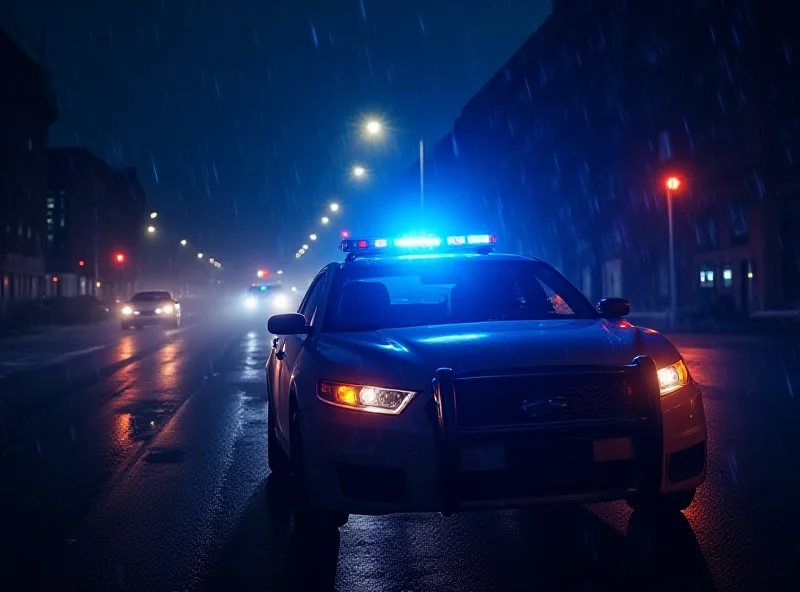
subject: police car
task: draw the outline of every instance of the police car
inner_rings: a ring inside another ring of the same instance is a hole
[[[278,283],[271,284],[253,285],[249,287],[244,300],[245,309],[249,311],[266,311],[270,313],[290,311],[290,299],[285,290],[282,284]]]
[[[270,470],[285,475],[295,490],[294,510],[297,523],[333,527],[344,525],[350,513],[373,515],[404,512],[454,512],[550,503],[579,503],[625,500],[631,507],[673,511],[687,509],[706,476],[706,426],[702,394],[673,343],[655,330],[638,328],[623,319],[630,311],[629,301],[610,297],[594,305],[556,269],[540,259],[494,252],[494,235],[463,236],[343,240],[344,261],[325,266],[310,285],[297,313],[271,316],[267,328],[275,338],[266,370],[268,387],[268,453]]]

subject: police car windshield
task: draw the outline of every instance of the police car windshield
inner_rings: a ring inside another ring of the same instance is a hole
[[[251,286],[248,291],[250,295],[256,296],[260,295],[273,294],[282,291],[283,287],[280,285],[274,285],[270,286]]]
[[[134,295],[131,300],[133,302],[153,302],[167,300],[171,300],[172,298],[170,293],[165,291],[149,291],[147,292],[141,292]]]
[[[392,328],[508,320],[593,319],[600,317],[595,307],[565,278],[551,267],[535,260],[496,259],[491,256],[486,256],[393,260],[382,262],[372,261],[345,266],[338,271],[328,305],[323,331],[336,332],[363,331]]]

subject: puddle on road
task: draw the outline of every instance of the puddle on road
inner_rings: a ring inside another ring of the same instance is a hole
[[[144,400],[134,402],[119,409],[117,424],[117,438],[120,442],[124,440],[130,443],[148,441],[164,426],[180,407],[180,402],[169,400]]]

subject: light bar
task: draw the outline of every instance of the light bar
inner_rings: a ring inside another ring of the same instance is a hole
[[[349,253],[394,250],[404,251],[427,250],[437,250],[443,247],[449,250],[456,247],[486,251],[493,249],[496,242],[496,236],[486,234],[478,235],[447,236],[444,240],[440,237],[423,236],[419,237],[401,237],[393,239],[346,239],[341,241],[340,250]]]

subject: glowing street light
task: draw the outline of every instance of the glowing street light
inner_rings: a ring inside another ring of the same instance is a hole
[[[298,258],[302,257],[300,256],[303,254],[299,252],[297,253],[296,253],[295,257]]]
[[[375,136],[381,134],[383,127],[380,121],[372,119],[366,122],[365,128],[366,132],[370,135]]]
[[[339,204],[334,202],[335,203],[331,203],[329,207],[332,212],[337,212],[339,209]]]
[[[153,212],[150,214],[150,218],[153,219],[157,218],[158,215],[157,212]]]
[[[122,253],[118,253],[115,255],[115,259],[118,264],[124,263],[125,259],[125,255]]]
[[[215,263],[215,259],[213,258],[209,258],[209,262],[213,265]]]
[[[310,240],[312,241],[316,241],[318,237],[317,236],[316,234],[311,234],[309,237]]]
[[[304,251],[309,249],[309,246],[306,244],[305,243],[302,247],[302,251],[303,249]]]
[[[198,253],[197,256],[198,259],[203,259],[204,256],[203,253]]]
[[[187,247],[187,240],[185,239],[183,239],[180,241],[180,245],[185,247],[186,245]]]
[[[277,275],[281,275],[283,274],[283,270],[281,269],[277,270]]]
[[[328,224],[329,222],[329,218],[327,217],[322,217],[321,219],[321,223],[324,224]]]
[[[148,226],[147,228],[147,232],[153,234],[151,233],[155,233],[156,229],[154,226]]]
[[[357,178],[361,178],[365,176],[366,172],[366,170],[363,166],[357,165],[353,167],[352,171],[353,175]]]
[[[673,324],[676,318],[677,308],[676,275],[675,264],[674,241],[673,216],[673,192],[679,189],[681,182],[679,178],[675,176],[669,176],[665,181],[665,185],[667,196],[667,203],[669,234],[669,260],[670,282],[670,320]]]

